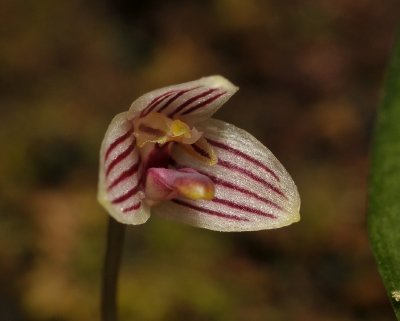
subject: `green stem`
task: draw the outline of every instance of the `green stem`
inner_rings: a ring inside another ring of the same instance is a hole
[[[119,268],[121,260],[122,248],[125,232],[125,225],[118,222],[110,216],[108,224],[106,250],[103,269],[103,278],[101,302],[101,321],[117,321],[117,289]]]

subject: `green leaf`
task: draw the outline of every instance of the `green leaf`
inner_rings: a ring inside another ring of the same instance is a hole
[[[371,168],[368,193],[369,197],[368,220],[370,240],[379,269],[396,315],[400,321],[400,302],[396,301],[396,291],[400,291],[400,35],[396,43],[392,60],[386,80],[384,100],[378,114],[377,122],[373,142],[371,158]]]

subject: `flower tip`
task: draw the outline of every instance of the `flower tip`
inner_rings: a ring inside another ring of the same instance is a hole
[[[296,212],[289,216],[284,220],[282,220],[278,226],[275,226],[275,228],[279,228],[284,227],[291,225],[295,223],[298,223],[301,219],[300,213],[298,212]]]
[[[233,94],[240,89],[236,86],[227,79],[224,77],[220,75],[211,75],[213,76],[204,77],[203,79],[210,87],[211,88],[222,88],[231,93],[232,94]]]
[[[300,221],[301,220],[301,216],[299,212],[297,214],[293,216],[293,223],[296,223]]]
[[[298,195],[298,202],[299,202],[297,206],[292,211],[293,214],[292,215],[290,222],[290,224],[299,222],[301,220],[300,207],[300,199]]]
[[[293,206],[293,208],[290,212],[292,213],[292,215],[288,217],[290,217],[289,221],[290,221],[288,225],[291,224],[299,222],[301,220],[300,207],[300,200],[298,195],[298,201],[297,205]]]

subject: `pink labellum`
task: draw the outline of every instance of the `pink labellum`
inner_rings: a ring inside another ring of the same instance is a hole
[[[201,174],[194,170],[189,168],[183,168],[178,170],[162,168],[151,168],[147,171],[145,189],[146,200],[150,202],[153,205],[161,201],[170,200],[177,197],[182,197],[193,200],[201,200],[199,199],[211,200],[214,196],[214,185],[211,179],[205,175]]]

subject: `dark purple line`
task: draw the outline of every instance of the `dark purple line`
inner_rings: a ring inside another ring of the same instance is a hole
[[[209,159],[210,157],[210,155],[204,150],[195,143],[191,145],[190,145],[194,150],[195,151],[202,156],[205,157]]]
[[[197,105],[190,108],[183,112],[181,115],[186,115],[202,107],[211,103],[221,96],[225,94],[227,92],[223,92],[223,93],[218,94],[202,102]]]
[[[272,214],[263,212],[263,211],[253,208],[249,207],[245,205],[233,202],[225,199],[222,199],[215,197],[212,200],[212,202],[220,204],[222,204],[231,208],[240,210],[245,211],[249,213],[254,214],[261,216],[267,217],[272,219],[276,219],[276,216]]]
[[[206,91],[195,96],[194,96],[183,103],[172,111],[168,116],[168,117],[172,117],[176,114],[180,112],[182,109],[199,99],[206,96],[211,93],[217,90],[218,89],[210,89]]]
[[[109,191],[114,187],[126,179],[132,176],[136,173],[138,169],[140,164],[138,160],[137,162],[132,165],[131,167],[124,171],[108,186],[107,190]]]
[[[111,170],[120,162],[128,156],[135,148],[135,141],[133,141],[128,147],[128,148],[116,157],[108,166],[106,170],[106,177],[110,174]]]
[[[249,221],[248,219],[239,217],[240,216],[231,215],[223,213],[213,210],[194,205],[177,199],[173,199],[172,202],[198,211],[207,214],[214,216],[239,221]]]
[[[133,197],[138,192],[139,188],[139,182],[136,186],[129,190],[125,193],[111,201],[112,204],[117,204],[123,202],[131,197]]]
[[[147,134],[153,135],[156,136],[164,136],[166,133],[164,131],[154,128],[151,127],[144,124],[140,124],[139,126],[139,130]]]
[[[110,145],[107,150],[105,154],[105,158],[104,158],[106,161],[110,154],[116,147],[117,146],[123,142],[132,134],[133,130],[133,128],[132,127],[129,131],[119,137],[113,142]]]
[[[287,199],[286,195],[279,189],[271,184],[260,177],[245,169],[229,162],[219,159],[217,164],[226,168],[237,171],[245,175],[262,184],[276,193]]]
[[[166,97],[164,96],[167,96],[177,91],[178,90],[172,90],[167,92],[166,92],[152,99],[152,100],[145,109],[144,111],[148,108],[153,106],[154,104],[159,102],[161,98],[162,99]]]
[[[278,176],[275,172],[260,161],[252,157],[237,149],[220,142],[207,138],[208,142],[212,145],[230,152],[260,167],[269,173],[279,182],[280,182],[280,178]]]
[[[136,210],[140,208],[141,204],[139,201],[138,203],[126,208],[122,209],[122,212],[126,213],[131,211]]]
[[[260,196],[257,194],[251,191],[240,186],[234,184],[230,182],[224,180],[220,178],[209,174],[204,172],[199,171],[200,173],[209,177],[216,185],[220,185],[227,188],[234,190],[241,193],[255,198],[260,201],[277,209],[283,211],[283,208],[274,202],[270,200]]]
[[[159,96],[153,99],[151,103],[142,111],[141,116],[142,117],[146,116],[147,115],[162,102],[173,94],[177,92],[177,90],[172,90]]]
[[[173,102],[177,99],[184,94],[197,88],[199,87],[194,87],[196,88],[191,88],[186,90],[182,90],[178,92],[178,93],[169,99],[163,106],[159,108],[157,112],[161,113],[164,110]]]

